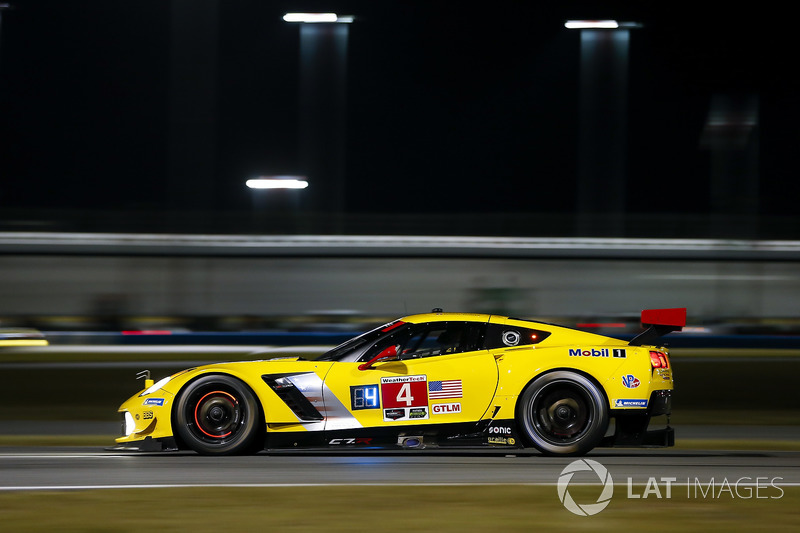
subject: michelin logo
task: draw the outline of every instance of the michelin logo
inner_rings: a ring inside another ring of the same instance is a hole
[[[599,349],[583,350],[579,349],[569,349],[569,357],[595,357],[608,358],[610,355],[615,358],[626,358],[626,349]]]
[[[633,399],[616,399],[615,402],[615,407],[620,408],[626,408],[631,407],[636,408],[643,407],[647,407],[648,403],[648,400]]]
[[[163,398],[147,398],[146,400],[145,398],[143,405],[148,406],[161,406],[165,405],[165,399]]]

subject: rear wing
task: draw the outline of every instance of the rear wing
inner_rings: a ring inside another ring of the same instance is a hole
[[[49,344],[42,333],[36,330],[26,329],[0,329],[0,347],[38,346],[46,346]]]
[[[641,314],[641,320],[642,326],[648,328],[630,341],[629,345],[633,346],[654,345],[661,336],[673,331],[680,331],[686,324],[686,308],[673,308],[669,309],[659,309],[643,310]]]

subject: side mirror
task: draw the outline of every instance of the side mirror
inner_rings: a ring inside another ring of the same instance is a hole
[[[375,363],[384,361],[388,361],[397,359],[397,349],[395,345],[391,345],[382,351],[374,357],[365,363],[358,366],[358,370],[366,370],[372,367]]]

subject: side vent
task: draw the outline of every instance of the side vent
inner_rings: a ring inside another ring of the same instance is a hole
[[[271,375],[262,375],[263,380],[293,412],[301,421],[320,421],[325,418],[302,393],[295,387],[290,378],[294,374],[273,374]]]

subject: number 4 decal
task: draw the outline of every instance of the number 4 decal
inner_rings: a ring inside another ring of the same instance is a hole
[[[414,398],[411,394],[411,383],[404,383],[401,387],[396,399],[397,403],[405,402],[406,406],[412,406]]]
[[[381,378],[381,396],[383,408],[390,408],[428,407],[427,383],[427,379],[425,375],[418,375],[416,376],[388,377]]]

